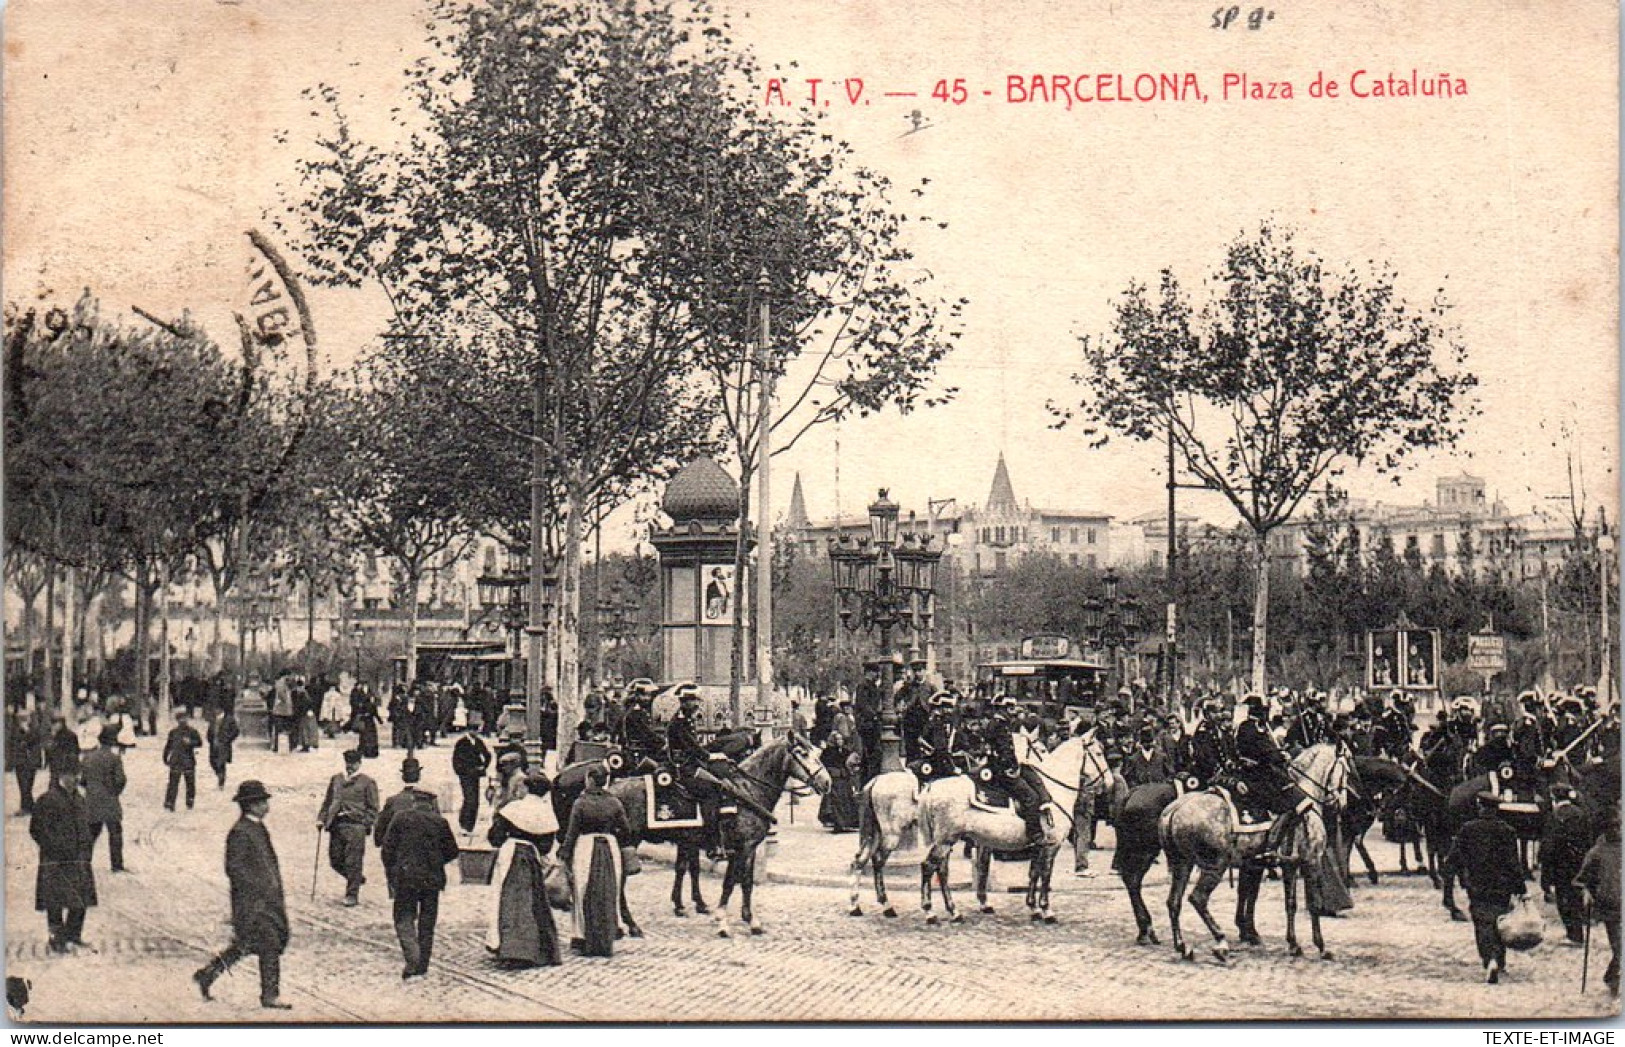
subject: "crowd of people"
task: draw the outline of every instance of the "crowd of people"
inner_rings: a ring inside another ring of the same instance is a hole
[[[1557,906],[1568,940],[1581,941],[1589,914],[1602,920],[1614,953],[1604,979],[1617,992],[1619,915],[1618,823],[1619,709],[1600,706],[1593,691],[1437,702],[1431,720],[1420,718],[1412,693],[1400,690],[1341,698],[1284,689],[1237,698],[1210,691],[1167,700],[1141,689],[1074,706],[1022,702],[1012,695],[929,686],[918,666],[895,681],[894,706],[903,761],[923,782],[967,772],[1008,794],[1034,842],[1047,792],[1033,768],[1040,756],[1073,735],[1098,742],[1122,792],[1162,781],[1193,789],[1222,781],[1278,817],[1276,841],[1301,803],[1284,767],[1294,753],[1326,741],[1346,748],[1351,757],[1389,760],[1412,776],[1442,784],[1487,775],[1479,816],[1460,827],[1452,854],[1465,886],[1481,959],[1492,982],[1505,969],[1506,954],[1495,924],[1530,887],[1517,837],[1496,815],[1500,801],[1518,791],[1536,795],[1548,815],[1539,857],[1539,887]],[[315,814],[331,868],[344,882],[343,905],[359,906],[371,849],[383,862],[407,980],[424,974],[430,961],[447,865],[462,852],[437,795],[423,787],[419,750],[453,740],[450,767],[459,784],[457,825],[470,841],[485,801],[492,807],[486,840],[494,848],[487,947],[504,964],[549,965],[563,962],[553,908],[573,909],[570,943],[577,951],[602,954],[635,924],[616,915],[631,835],[626,812],[605,788],[612,771],[594,765],[572,807],[555,807],[550,779],[488,695],[430,683],[398,686],[381,703],[365,685],[286,673],[267,692],[271,750],[312,751],[342,732],[356,735]],[[124,874],[123,757],[138,729],[118,699],[86,702],[77,729],[29,696],[8,706],[6,755],[40,855],[35,904],[46,916],[52,952],[80,949],[86,910],[97,902],[92,852],[106,834],[112,872]],[[730,785],[728,768],[758,737],[704,717],[696,688],[676,688],[676,710],[662,725],[653,714],[654,684],[640,679],[620,693],[594,693],[578,735],[626,754],[622,774],[664,766],[715,821],[719,803],[749,801]],[[206,999],[219,975],[246,955],[260,958],[262,1004],[280,1008],[279,969],[290,932],[276,855],[265,821],[271,795],[260,781],[245,781],[233,797],[243,814],[226,841],[235,941],[194,976]],[[862,785],[880,772],[885,724],[882,675],[874,669],[850,700],[819,697],[808,717],[792,702],[789,726],[817,746],[831,782],[819,820],[838,833],[857,828]],[[197,764],[205,757],[223,791],[239,730],[230,702],[205,704],[203,731],[181,707],[163,744],[166,810],[195,805]],[[1073,813],[1074,871],[1086,876],[1099,824],[1112,818],[1113,784],[1080,789]],[[385,801],[363,762],[380,754],[378,729],[387,722],[392,745],[404,752],[400,792]],[[1612,804],[1582,806],[1562,768],[1612,770],[1600,790]],[[552,739],[558,710],[547,704],[543,738]],[[44,769],[50,786],[36,798],[33,784]]]

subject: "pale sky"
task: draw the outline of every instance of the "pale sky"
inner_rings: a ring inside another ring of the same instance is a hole
[[[1581,454],[1592,501],[1617,502],[1617,15],[1608,2],[1294,5],[1259,30],[1209,28],[1210,11],[1179,3],[1019,2],[720,4],[744,13],[737,36],[794,77],[863,78],[866,105],[828,110],[861,159],[905,186],[930,177],[927,211],[951,227],[917,246],[944,296],[971,298],[961,348],[941,369],[941,383],[961,389],[952,405],[902,418],[893,414],[825,429],[776,461],[776,506],[787,504],[792,474],[801,472],[811,514],[854,513],[884,485],[909,508],[936,497],[981,502],[1002,448],[1019,496],[1038,505],[1137,515],[1162,504],[1158,448],[1089,449],[1078,432],[1051,432],[1044,401],[1069,395],[1078,333],[1105,331],[1113,295],[1171,265],[1190,286],[1215,267],[1228,241],[1272,214],[1330,261],[1376,259],[1394,266],[1409,297],[1424,301],[1443,285],[1480,382],[1481,408],[1457,454],[1420,456],[1401,490],[1366,473],[1347,481],[1360,496],[1421,501],[1440,472],[1478,473],[1517,512],[1564,490],[1564,450]],[[244,228],[262,226],[312,129],[299,91],[324,80],[338,85],[365,130],[399,103],[400,70],[424,49],[420,5],[408,1],[21,0],[6,10],[4,224],[7,299],[91,287],[110,308],[195,313],[224,344],[235,341],[229,318],[241,285]],[[1008,74],[1197,73],[1209,103],[1007,105]],[[1465,79],[1465,98],[1308,99],[1316,71],[1344,82],[1356,69]],[[323,349],[333,361],[351,358],[377,329],[383,312],[374,294],[316,290],[311,297]],[[1294,84],[1293,101],[1220,101],[1224,72]],[[928,98],[935,81],[965,78],[971,99],[958,107]],[[1189,508],[1221,522],[1230,518],[1216,495],[1194,496]],[[629,512],[605,534],[611,548],[631,539]],[[931,126],[908,135],[914,108]]]

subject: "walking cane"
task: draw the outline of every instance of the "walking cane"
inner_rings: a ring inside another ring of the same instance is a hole
[[[317,842],[315,850],[315,859],[313,863],[313,870],[311,890],[311,901],[316,900],[316,895],[321,855],[321,846],[320,842],[324,831],[322,825],[317,826]]]
[[[1585,916],[1581,993],[1585,993],[1587,987],[1589,964],[1589,952],[1592,922],[1592,900],[1588,893]]]

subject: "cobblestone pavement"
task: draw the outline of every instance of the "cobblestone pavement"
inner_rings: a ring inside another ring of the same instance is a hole
[[[1257,913],[1265,947],[1236,949],[1229,965],[1177,962],[1170,946],[1136,947],[1128,900],[1114,878],[1057,878],[1057,926],[1031,924],[1016,895],[1000,892],[994,916],[970,912],[964,925],[926,926],[917,908],[917,874],[905,865],[889,881],[900,919],[882,919],[865,882],[863,918],[848,917],[844,867],[857,842],[810,826],[805,804],[782,830],[770,881],[755,890],[764,936],[746,934],[735,899],[731,938],[720,938],[712,921],[670,912],[668,849],[646,846],[645,872],[631,880],[630,901],[647,937],[620,942],[614,959],[568,958],[560,968],[514,971],[491,964],[484,951],[485,890],[455,885],[445,894],[434,963],[429,977],[403,985],[377,851],[371,851],[360,907],[342,907],[342,884],[321,859],[313,901],[314,817],[324,783],[340,761],[334,744],[311,754],[270,754],[252,742],[242,747],[225,793],[202,781],[197,810],[169,814],[160,807],[163,773],[151,738],[126,758],[132,782],[125,801],[128,875],[108,874],[105,842],[95,857],[101,904],[90,912],[86,934],[96,953],[48,957],[43,916],[31,909],[36,855],[23,818],[6,818],[8,972],[32,979],[30,1020],[178,1023],[210,1021],[417,1021],[959,1019],[1478,1018],[1593,1016],[1617,1013],[1599,982],[1607,948],[1592,957],[1591,991],[1579,994],[1581,951],[1550,943],[1516,956],[1502,986],[1483,986],[1467,925],[1451,923],[1423,878],[1387,876],[1377,887],[1359,886],[1353,912],[1324,924],[1334,960],[1286,956],[1279,885],[1267,885]],[[296,1006],[292,1012],[261,1012],[253,960],[219,985],[214,1004],[200,1000],[188,975],[230,936],[222,859],[224,834],[235,817],[229,789],[247,776],[263,779],[274,795],[269,821],[288,894],[294,941],[284,960],[284,997]],[[429,784],[451,799],[448,746],[426,750]],[[398,789],[396,752],[367,765],[386,796]],[[1153,871],[1146,896],[1166,940],[1165,878]],[[1235,894],[1222,886],[1214,910],[1227,928]],[[1380,868],[1397,868],[1395,848],[1373,842]],[[1187,907],[1187,930],[1205,947],[1207,936]],[[996,874],[1007,885],[1025,874],[1010,865]],[[716,902],[721,878],[705,880],[706,899]],[[7,779],[7,809],[16,810],[15,781]],[[956,857],[956,882],[967,878],[966,862]],[[1308,948],[1308,920],[1300,916],[1300,936]]]

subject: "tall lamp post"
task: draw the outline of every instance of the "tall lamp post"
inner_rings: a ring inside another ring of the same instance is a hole
[[[509,675],[508,688],[511,693],[519,681],[527,679],[521,635],[534,636],[539,639],[537,656],[543,668],[548,657],[547,632],[556,600],[557,576],[551,568],[542,571],[541,601],[537,609],[540,624],[533,624],[531,603],[529,597],[533,584],[530,557],[523,548],[510,548],[508,552],[508,571],[499,575],[482,575],[476,582],[481,605],[486,614],[501,622],[513,637],[513,666]],[[541,736],[542,713],[540,688],[525,687],[525,744],[538,763],[547,743]],[[529,668],[529,674],[534,676],[538,669]]]
[[[1109,651],[1114,692],[1122,687],[1122,668],[1121,649],[1139,633],[1139,604],[1134,599],[1122,597],[1119,592],[1120,579],[1114,568],[1108,567],[1102,578],[1105,597],[1104,601],[1091,597],[1085,600],[1083,618],[1091,646]]]
[[[899,508],[882,488],[876,501],[869,506],[870,535],[854,539],[843,534],[828,543],[840,619],[847,628],[856,631],[878,630],[882,671],[881,696],[881,771],[902,770],[891,646],[891,629],[906,623],[916,635],[930,632],[936,571],[942,552],[933,547],[933,536],[910,533],[899,538],[897,528]]]

